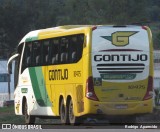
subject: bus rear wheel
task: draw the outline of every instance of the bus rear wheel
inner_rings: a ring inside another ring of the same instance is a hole
[[[81,118],[80,117],[76,117],[74,114],[73,105],[72,98],[69,103],[69,104],[68,108],[69,106],[68,111],[69,117],[69,121],[71,125],[79,125],[81,122]]]
[[[35,122],[35,117],[30,115],[28,115],[28,106],[26,101],[25,100],[24,109],[24,113],[25,123],[28,124],[34,124]]]
[[[62,99],[60,103],[60,115],[61,123],[64,124],[69,124],[68,116],[67,112],[68,114],[67,109],[64,104],[64,100]]]

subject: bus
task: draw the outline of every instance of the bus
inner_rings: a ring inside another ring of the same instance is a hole
[[[98,25],[69,25],[67,26],[61,26],[33,31],[29,32],[19,43],[17,49],[17,53],[8,60],[8,65],[10,65],[11,61],[15,59],[15,90],[14,94],[15,100],[15,115],[24,115],[26,123],[34,123],[36,117],[60,118],[62,124],[76,124],[88,117],[108,117],[109,122],[118,117],[130,118],[134,122],[138,114],[140,115],[152,113],[153,107],[153,58],[152,37],[151,30],[146,26],[130,25],[120,26]]]

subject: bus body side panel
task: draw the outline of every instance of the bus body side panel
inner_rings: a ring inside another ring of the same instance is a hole
[[[50,101],[47,98],[47,94],[49,93],[45,93],[45,86],[43,86],[40,84],[41,79],[44,77],[42,74],[42,69],[40,68],[27,68],[27,69],[23,71],[23,72],[20,76],[19,82],[19,86],[16,88],[15,93],[15,113],[18,115],[22,115],[22,113],[23,99],[26,98],[28,106],[28,111],[30,115],[38,115],[45,116],[50,115],[48,116],[53,116],[54,114],[51,109],[50,105]],[[37,74],[41,74],[42,76],[37,76]]]
[[[149,76],[153,77],[154,76],[154,72],[153,74],[154,70],[154,61],[153,57],[154,59],[153,55],[154,49],[153,51],[153,46],[152,33],[150,29],[150,28],[145,26],[146,29],[148,34],[149,42],[150,46],[149,44],[150,52],[150,63],[149,72]]]
[[[84,114],[83,113],[85,108],[85,93],[86,81],[90,73],[91,76],[91,70],[89,66],[90,66],[91,62],[88,61],[90,56],[89,52],[88,46],[86,49],[86,45],[90,42],[87,42],[91,40],[91,31],[89,27],[81,29],[55,33],[51,34],[43,33],[39,35],[38,34],[39,31],[32,32],[24,37],[23,41],[31,42],[35,40],[47,39],[56,37],[60,37],[69,35],[80,34],[84,33],[85,35],[85,40],[84,45],[84,49],[82,57],[78,62],[71,64],[51,65],[47,66],[31,67],[25,69],[22,74],[19,75],[19,81],[18,86],[15,91],[15,113],[22,116],[23,98],[26,98],[28,106],[29,115],[50,116],[59,116],[59,104],[60,104],[59,100],[60,96],[62,96],[64,100],[65,105],[66,105],[68,97],[71,97],[74,107],[74,112],[75,116],[79,116]],[[84,58],[88,55],[89,57]],[[86,39],[86,35],[88,39]],[[21,58],[21,62],[22,64],[22,60]],[[85,62],[82,61],[84,60]]]
[[[83,63],[84,59],[84,54],[86,53],[85,48],[83,48],[82,55],[82,56],[79,61],[75,63],[63,64],[58,64],[46,66],[43,66],[42,70],[45,75],[45,78],[46,90],[48,94],[48,97],[51,103],[51,107],[53,112],[56,116],[59,116],[59,111],[60,105],[59,107],[60,102],[60,98],[61,96],[64,100],[65,105],[67,105],[67,101],[68,97],[72,99],[73,103],[74,112],[75,116],[81,116],[84,110],[84,94],[85,90],[84,85],[86,82],[86,80],[84,84],[84,77],[85,79],[88,72],[87,70],[84,70],[84,65],[89,65]],[[51,38],[64,36],[64,37],[69,35],[84,34],[86,35],[90,29],[91,28],[83,28],[85,29],[77,30],[73,30],[65,32],[60,33],[52,34],[41,35],[40,38]],[[86,43],[85,40],[84,43]]]
[[[24,42],[29,41],[33,41],[36,39],[37,41],[37,35],[39,31],[35,31],[31,32],[24,37],[20,43],[19,47],[20,46],[24,43],[20,57],[21,57],[20,59],[19,70],[18,83],[14,93],[15,99],[15,112],[17,115],[21,115],[23,114],[22,112],[24,105],[24,98],[27,102],[28,108],[28,114],[31,115],[54,115],[50,107],[42,107],[41,103],[40,105],[41,99],[37,98],[42,95],[38,95],[37,92],[37,91],[41,91],[38,93],[42,94],[41,93],[43,90],[40,89],[43,88],[40,84],[40,77],[41,77],[42,80],[44,76],[43,77],[42,70],[39,68],[26,68],[21,74],[24,51],[26,43]],[[37,76],[39,74],[41,74],[41,76]],[[25,57],[24,59],[26,59]]]
[[[92,105],[91,104],[92,101],[87,98],[86,97],[86,93],[87,81],[90,76],[92,76],[92,67],[91,56],[91,52],[92,46],[91,48],[92,38],[92,28],[88,30],[86,36],[86,46],[83,50],[83,68],[85,72],[84,71],[83,78],[83,83],[84,89],[83,87],[84,91],[83,89],[84,103],[84,111],[80,114],[83,115],[95,113],[94,114],[96,113],[91,111],[96,107]]]
[[[77,63],[73,64],[61,65],[47,66],[45,70],[45,67],[43,67],[43,72],[46,72],[45,78],[46,88],[46,92],[48,93],[48,97],[51,102],[51,107],[53,112],[57,115],[59,115],[59,100],[60,96],[62,96],[64,100],[64,101],[66,105],[67,98],[69,95],[72,99],[72,101],[76,104],[74,105],[78,107],[76,108],[75,106],[75,112],[78,113],[81,111],[81,106],[80,108],[81,104],[83,108],[83,84],[82,86],[83,79],[82,81],[83,76],[82,63],[82,59]]]

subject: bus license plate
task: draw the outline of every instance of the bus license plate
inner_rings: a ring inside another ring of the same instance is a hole
[[[119,104],[114,106],[116,107],[114,108],[119,109],[127,109],[128,107],[128,105],[126,104]]]

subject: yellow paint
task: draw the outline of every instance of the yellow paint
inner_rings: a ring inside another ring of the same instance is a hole
[[[15,108],[16,108],[17,113],[19,113],[20,105],[21,104],[17,104]]]

